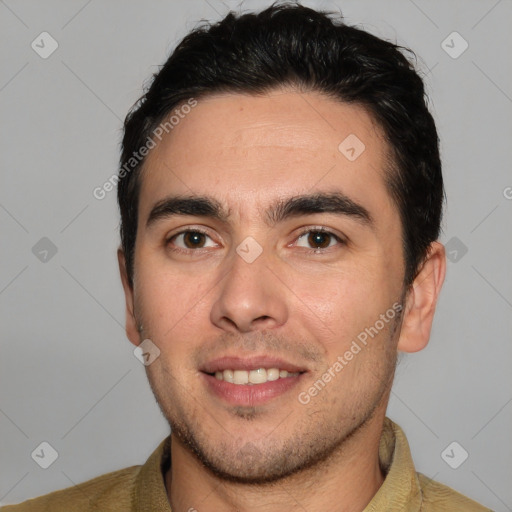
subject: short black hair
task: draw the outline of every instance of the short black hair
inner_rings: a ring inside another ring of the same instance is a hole
[[[118,187],[118,200],[121,216],[120,233],[130,284],[133,285],[134,260],[141,172],[145,160],[138,151],[145,146],[160,123],[180,105],[214,93],[237,93],[258,95],[287,86],[298,87],[302,90],[319,92],[343,102],[359,105],[366,109],[381,128],[389,148],[389,163],[386,172],[386,184],[400,214],[405,265],[404,284],[410,286],[428,253],[430,244],[439,237],[444,195],[438,137],[434,120],[429,110],[423,81],[406,54],[415,55],[412,51],[377,37],[361,29],[345,24],[340,14],[321,12],[300,5],[287,3],[275,3],[259,13],[229,14],[219,22],[212,24],[206,23],[193,30],[180,42],[153,80],[147,91],[134,106],[125,119]]]

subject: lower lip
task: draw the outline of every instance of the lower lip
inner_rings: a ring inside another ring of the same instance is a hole
[[[240,406],[250,406],[259,405],[267,402],[292,390],[299,382],[303,374],[279,379],[260,384],[242,385],[235,384],[220,380],[214,376],[202,373],[209,388],[214,394],[230,404]]]

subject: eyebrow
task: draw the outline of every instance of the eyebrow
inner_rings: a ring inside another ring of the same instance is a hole
[[[278,223],[288,218],[319,213],[332,213],[353,218],[362,224],[372,226],[373,224],[373,219],[370,213],[365,207],[351,199],[341,192],[336,192],[332,193],[320,193],[297,196],[278,201],[277,203],[267,210],[267,216],[269,223],[273,224]]]
[[[228,219],[228,214],[224,210],[222,206],[217,200],[207,197],[192,196],[188,197],[178,196],[170,196],[156,203],[149,214],[146,224],[146,230],[158,221],[176,216],[201,216],[219,220],[224,222]]]
[[[370,213],[365,207],[351,199],[340,191],[330,193],[320,193],[301,195],[278,200],[266,210],[266,220],[269,225],[274,225],[287,219],[300,216],[321,213],[331,213],[352,218],[364,225],[372,227],[374,222]],[[176,216],[197,216],[206,217],[224,222],[228,220],[229,214],[216,199],[205,196],[170,196],[156,203],[151,210],[146,223],[146,230],[158,221]]]

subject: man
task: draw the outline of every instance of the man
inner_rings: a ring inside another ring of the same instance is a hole
[[[118,187],[122,244],[118,254],[126,301],[128,338],[142,351],[151,388],[173,431],[143,466],[132,467],[4,510],[8,511],[283,511],[482,511],[488,509],[415,471],[404,432],[385,416],[398,352],[414,352],[426,347],[446,267],[444,247],[437,241],[442,211],[443,187],[435,124],[426,106],[423,83],[398,47],[316,11],[299,6],[276,5],[258,14],[229,15],[218,24],[195,30],[183,40],[155,78],[151,86],[126,119]]]

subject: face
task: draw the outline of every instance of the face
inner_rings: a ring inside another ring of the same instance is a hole
[[[129,292],[134,320],[127,330],[134,344],[149,338],[161,354],[147,369],[150,384],[174,434],[174,441],[221,477],[244,482],[272,481],[308,468],[332,455],[352,433],[364,426],[385,404],[393,375],[399,334],[399,305],[403,297],[404,265],[399,214],[385,186],[386,144],[377,125],[362,107],[344,104],[315,93],[300,94],[289,89],[257,97],[233,94],[203,98],[151,152],[145,164],[141,183],[133,291]]]

